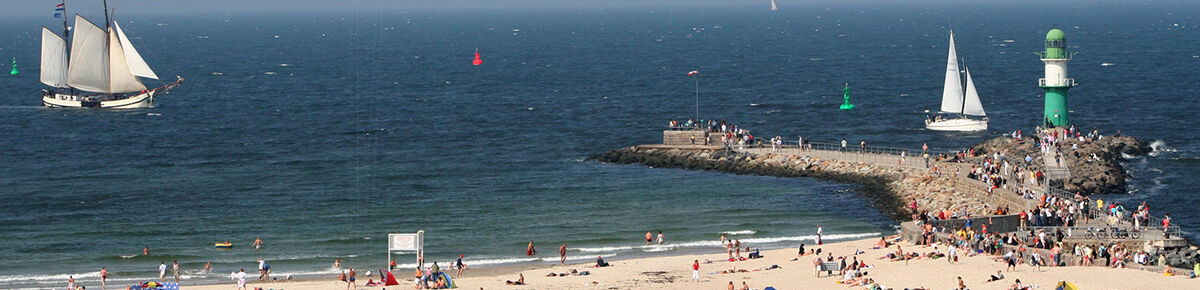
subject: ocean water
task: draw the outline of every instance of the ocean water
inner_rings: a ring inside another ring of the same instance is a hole
[[[71,274],[91,287],[102,265],[119,284],[151,279],[160,261],[183,263],[186,283],[224,281],[225,272],[254,268],[257,257],[265,258],[279,278],[285,274],[335,276],[330,264],[337,258],[358,269],[376,270],[386,263],[386,234],[425,231],[428,260],[448,261],[462,253],[471,267],[552,263],[556,246],[566,242],[572,261],[717,251],[722,232],[756,247],[777,248],[811,242],[817,224],[823,225],[828,239],[869,237],[890,232],[893,223],[854,193],[858,186],[800,178],[785,179],[583,162],[586,156],[629,145],[657,142],[667,121],[692,117],[696,80],[683,74],[698,69],[700,117],[727,119],[764,136],[805,136],[819,142],[862,139],[873,145],[954,149],[1016,129],[1030,130],[1040,121],[1042,64],[1036,55],[1049,28],[1062,27],[1076,56],[1069,66],[1080,86],[1070,90],[1073,123],[1159,142],[1160,152],[1128,162],[1133,194],[1105,199],[1130,203],[1148,199],[1155,215],[1169,211],[1193,239],[1200,228],[1192,191],[1199,184],[1200,144],[1195,130],[1200,59],[1198,4],[1164,1],[1154,5],[1074,2],[1048,4],[972,4],[794,5],[771,13],[765,6],[635,8],[487,11],[374,11],[366,7],[355,13],[192,15],[139,15],[127,8],[121,26],[160,76],[182,75],[187,81],[151,109],[108,111],[40,108],[37,75],[39,26],[56,26],[51,18],[0,18],[0,59],[18,58],[23,74],[0,78],[0,229],[0,288],[60,287]],[[971,69],[993,129],[982,133],[941,133],[922,130],[924,110],[937,108],[945,66],[947,29],[956,31],[959,55]],[[843,83],[853,86],[854,111],[837,111]],[[662,230],[667,246],[643,246],[643,233]],[[211,243],[228,239],[238,245],[232,250],[214,250]],[[535,257],[525,257],[523,249],[531,239],[541,251]],[[256,236],[268,244],[258,251],[246,248]],[[398,255],[398,263],[411,267],[413,255]],[[469,65],[477,48],[484,65]],[[196,271],[211,260],[215,274]],[[153,255],[138,255],[148,245]]]

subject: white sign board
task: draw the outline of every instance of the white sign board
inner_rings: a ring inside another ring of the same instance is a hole
[[[423,246],[423,232],[419,232],[414,234],[389,234],[388,239],[388,249],[391,251],[409,251],[416,252],[422,250]]]

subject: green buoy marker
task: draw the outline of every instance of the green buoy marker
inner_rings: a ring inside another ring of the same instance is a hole
[[[840,105],[840,109],[843,110],[849,110],[854,109],[855,105],[851,104],[850,101],[850,88],[846,82],[844,89],[843,88],[844,96],[844,103]]]
[[[12,60],[12,68],[10,72],[10,75],[14,75],[14,76],[19,74],[19,71],[18,71],[16,62],[15,57]]]

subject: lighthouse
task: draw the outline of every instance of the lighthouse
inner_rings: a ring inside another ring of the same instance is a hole
[[[1067,64],[1075,53],[1066,51],[1065,36],[1061,29],[1052,29],[1047,33],[1045,43],[1045,50],[1040,53],[1041,60],[1045,65],[1045,73],[1044,78],[1039,79],[1039,85],[1045,92],[1045,104],[1043,121],[1045,126],[1063,127],[1070,126],[1067,105],[1067,94],[1069,89],[1076,85],[1075,80],[1067,75]]]

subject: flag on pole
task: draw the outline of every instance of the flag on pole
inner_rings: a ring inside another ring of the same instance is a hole
[[[690,71],[685,75],[689,76],[693,76],[698,75],[699,72],[695,70],[691,71]]]
[[[63,11],[65,11],[65,3],[56,4],[53,15],[56,18],[62,18],[63,16]]]

